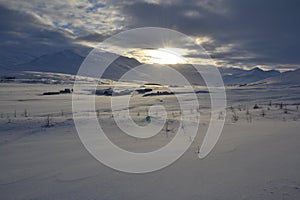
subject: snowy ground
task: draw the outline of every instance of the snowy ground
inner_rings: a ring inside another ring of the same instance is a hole
[[[209,101],[208,94],[202,93],[198,94],[201,103],[200,110],[202,120],[198,136],[187,152],[180,159],[170,166],[162,170],[152,173],[136,175],[128,174],[113,170],[96,161],[85,149],[81,143],[75,129],[71,111],[71,94],[63,94],[55,96],[42,96],[42,92],[55,91],[73,87],[67,80],[61,82],[42,84],[44,82],[28,83],[21,82],[13,83],[0,83],[0,199],[150,199],[258,199],[300,199],[300,158],[299,154],[300,136],[299,132],[300,124],[300,108],[297,107],[300,102],[300,91],[298,87],[266,87],[262,86],[238,88],[227,88],[228,106],[225,126],[218,144],[207,158],[199,160],[195,152],[202,141],[207,125]],[[96,107],[99,111],[99,120],[109,133],[109,138],[121,147],[128,150],[142,152],[158,148],[166,144],[172,139],[177,122],[178,107],[173,96],[159,96],[143,97],[137,94],[132,101],[132,115],[137,123],[142,123],[146,115],[147,107],[154,103],[167,106],[169,113],[169,132],[164,130],[149,141],[119,135],[114,126],[108,106],[110,101],[109,97],[101,96],[96,97]],[[258,103],[259,109],[252,109]],[[234,112],[239,118],[233,118]],[[280,109],[282,101],[284,107]]]

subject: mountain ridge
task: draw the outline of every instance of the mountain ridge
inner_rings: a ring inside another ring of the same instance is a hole
[[[70,74],[75,75],[77,72],[82,62],[84,61],[86,54],[77,52],[72,49],[64,49],[64,50],[50,54],[46,54],[33,59],[30,61],[13,67],[14,70],[23,71],[28,71],[49,72]],[[264,70],[258,67],[253,68],[249,70],[238,68],[231,67],[227,68],[221,67],[219,70],[222,76],[225,85],[244,85],[261,82],[272,83],[276,83],[275,82],[279,84],[280,80],[287,79],[288,76],[292,76],[292,72],[287,72],[281,73],[276,70]],[[121,56],[111,64],[103,75],[103,78],[117,80],[127,71],[133,68],[142,64],[134,58],[130,58]],[[174,68],[184,75],[190,77],[193,84],[203,84],[204,82],[201,77],[199,77],[196,71],[194,71],[192,66],[186,65],[172,65]],[[162,77],[166,76],[158,71],[153,74],[158,74]],[[296,81],[292,81],[295,83]]]

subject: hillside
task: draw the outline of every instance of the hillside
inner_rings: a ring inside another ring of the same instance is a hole
[[[275,77],[281,74],[279,73],[281,72],[274,70],[265,71],[259,68],[254,68],[250,70],[245,70],[233,68],[228,68],[230,69],[225,69],[221,70],[221,74],[223,71],[223,80],[226,85],[246,84],[253,83],[263,80],[267,78]]]
[[[300,69],[296,69],[298,70],[284,72],[279,75],[275,77],[269,78],[263,80],[261,81],[267,83],[265,84],[278,85],[285,85],[296,86],[300,86]]]
[[[272,70],[266,71],[259,68],[254,68],[250,70],[246,70],[238,68],[219,68],[221,74],[225,85],[241,85],[266,82],[268,84],[299,84],[299,78],[300,71],[298,70],[281,73],[276,70]],[[68,49],[52,54],[47,54],[33,59],[29,62],[17,65],[9,70],[17,71],[27,71],[48,72],[70,74],[75,75],[81,64],[85,58],[85,55],[72,50]],[[132,68],[141,65],[136,59],[121,56],[113,62],[104,74],[102,78],[117,80],[126,72]],[[176,65],[169,65],[178,71],[182,74],[193,84],[204,85],[204,82],[201,76],[199,76],[197,71],[190,65],[180,64]],[[161,77],[163,79],[169,76],[168,71],[161,68],[154,67],[148,69],[147,74],[137,74],[132,77],[157,76]]]

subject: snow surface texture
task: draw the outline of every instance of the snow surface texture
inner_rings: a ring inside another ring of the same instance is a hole
[[[300,91],[297,81],[283,82],[291,79],[271,78],[270,84],[257,85],[240,87],[236,86],[227,87],[228,104],[225,128],[218,143],[209,156],[202,160],[198,159],[197,152],[199,147],[202,143],[208,123],[210,106],[209,95],[202,86],[195,86],[201,107],[190,112],[199,112],[201,116],[201,124],[196,138],[186,153],[177,161],[169,167],[152,173],[136,175],[128,174],[113,170],[100,163],[92,157],[82,145],[77,134],[72,117],[72,109],[71,94],[66,94],[43,96],[44,92],[57,91],[72,87],[74,76],[64,74],[32,72],[10,72],[9,76],[15,76],[16,80],[5,80],[0,83],[0,191],[1,199],[154,199],[262,199],[300,199],[300,159],[299,154],[300,136],[299,132],[300,108]],[[168,124],[155,136],[149,139],[135,139],[119,132],[112,118],[110,108],[110,97],[103,95],[96,96],[96,106],[99,122],[111,140],[120,147],[133,152],[149,152],[166,145],[173,138],[177,128],[180,113],[175,97],[171,95],[148,95],[134,93],[131,102],[130,113],[137,124],[144,125],[148,107],[153,104],[159,104],[167,107],[168,115]],[[112,87],[114,82],[109,80],[103,80],[99,90],[106,89]],[[154,91],[166,91],[168,87],[151,85]],[[136,83],[121,83],[124,90]],[[290,72],[282,76],[298,77],[294,73]],[[92,91],[87,91],[85,95],[93,95]],[[89,116],[91,111],[87,110],[85,115]],[[81,80],[89,80],[83,76]]]

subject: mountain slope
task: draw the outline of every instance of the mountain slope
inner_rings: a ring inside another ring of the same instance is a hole
[[[263,80],[267,78],[275,77],[281,74],[279,73],[281,72],[274,70],[265,71],[259,68],[254,68],[250,70],[246,70],[231,68],[230,68],[226,70],[223,70],[223,80],[226,85],[246,84],[252,83]],[[225,73],[229,71],[233,73]]]
[[[76,50],[65,50],[53,54],[49,54],[41,56],[21,65],[17,65],[14,69],[20,71],[26,71],[49,72],[69,74],[76,74],[81,64],[85,58],[85,55],[75,51]],[[265,71],[259,68],[255,68],[250,70],[246,70],[238,68],[219,68],[221,74],[225,85],[237,85],[255,83],[267,79],[276,77],[280,75],[280,72],[275,70]],[[117,80],[125,73],[131,69],[142,64],[135,59],[121,56],[113,62],[108,68],[102,77],[108,79]],[[177,64],[179,65],[169,65],[173,68],[186,77],[191,84],[205,85],[202,78],[192,65]],[[169,72],[163,68],[154,66],[153,68],[149,68],[147,74],[143,73],[137,74],[133,78],[141,77],[145,76],[152,77],[150,76],[160,77],[165,80],[169,76]]]
[[[292,71],[288,71],[280,74],[280,75],[275,77],[269,78],[263,80],[261,81],[267,83],[265,84],[278,85],[285,85],[296,86],[300,86],[300,69],[299,69]]]
[[[29,62],[22,64],[16,66],[15,69],[25,71],[29,71],[50,72],[61,73],[72,74],[76,74],[77,71],[84,59],[84,57],[70,50],[66,50],[52,54],[44,55],[33,60]]]
[[[48,72],[60,73],[71,74],[76,74],[85,57],[76,52],[72,50],[66,50],[51,54],[44,55],[24,64],[17,65],[14,69],[20,71],[27,71]],[[121,56],[113,62],[107,71],[104,75],[107,78],[115,79],[119,77],[123,73],[130,68],[131,68],[141,64],[134,59],[129,58]]]

